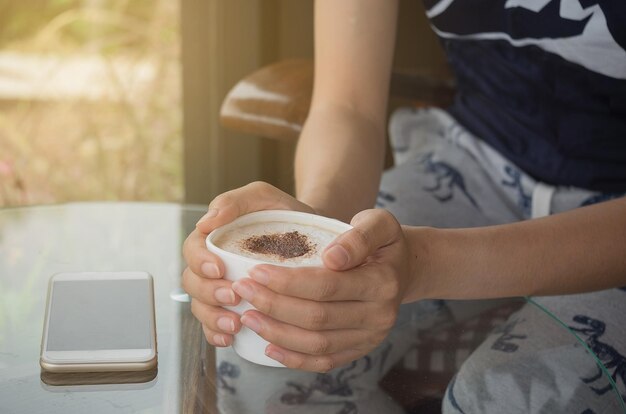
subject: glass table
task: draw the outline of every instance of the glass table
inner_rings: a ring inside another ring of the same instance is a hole
[[[488,342],[504,352],[514,350],[520,335],[511,333],[511,323],[522,317],[539,330],[551,330],[557,333],[545,347],[552,350],[549,362],[535,372],[534,384],[548,402],[559,400],[563,412],[567,412],[567,400],[581,395],[580,390],[592,383],[607,388],[600,394],[591,393],[585,403],[592,412],[621,412],[625,406],[605,368],[565,325],[540,307],[522,298],[474,303],[467,309],[463,303],[435,301],[424,306],[430,310],[429,317],[418,320],[417,339],[399,362],[380,379],[372,379],[367,392],[359,392],[350,383],[352,377],[348,368],[334,376],[263,367],[241,360],[228,349],[216,350],[204,340],[200,326],[190,312],[189,302],[175,300],[184,263],[180,252],[183,241],[205,211],[204,207],[151,203],[76,203],[64,205],[0,210],[0,413],[174,413],[178,412],[209,413],[348,413],[439,412],[446,387],[468,355]],[[142,270],[154,275],[158,345],[158,371],[138,375],[126,374],[74,378],[50,376],[40,370],[39,355],[48,280],[55,272]],[[505,368],[485,374],[485,388],[493,380],[511,377]]]

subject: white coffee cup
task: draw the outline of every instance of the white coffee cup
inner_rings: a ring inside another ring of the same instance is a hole
[[[216,229],[207,236],[206,243],[208,250],[220,258],[224,264],[226,280],[235,281],[249,277],[248,272],[256,265],[269,262],[239,255],[219,248],[213,243],[222,235],[239,227],[261,222],[277,222],[292,223],[312,226],[340,234],[349,230],[353,227],[343,222],[325,217],[307,213],[283,210],[266,210],[248,214],[240,217],[230,223]],[[282,364],[266,356],[265,349],[269,343],[249,328],[243,326],[241,330],[234,336],[233,347],[237,354],[245,359],[258,364],[275,367],[285,367]],[[224,307],[241,315],[246,311],[255,308],[243,298],[238,306],[226,306]],[[278,266],[297,267],[298,265],[285,263]]]

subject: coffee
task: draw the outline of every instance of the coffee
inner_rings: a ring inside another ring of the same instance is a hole
[[[269,221],[249,224],[231,229],[218,237],[214,242],[217,247],[238,255],[276,264],[299,266],[316,266],[322,264],[321,254],[328,245],[337,237],[340,233],[312,225],[274,221]]]
[[[211,232],[206,239],[207,249],[221,260],[224,266],[224,278],[232,282],[248,278],[251,269],[261,262],[291,267],[304,266],[322,266],[321,253],[339,235],[351,229],[350,225],[333,219],[301,212],[278,210],[268,210],[247,214]],[[283,365],[265,355],[265,348],[270,343],[245,326],[234,336],[233,349],[242,357],[255,363],[269,366],[282,367]],[[238,305],[225,307],[241,315],[254,307],[250,303],[242,299]]]

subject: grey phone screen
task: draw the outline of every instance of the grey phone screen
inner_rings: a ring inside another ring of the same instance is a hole
[[[82,280],[78,281],[54,281],[50,309],[48,332],[47,350],[54,351],[96,350],[115,349],[145,349],[151,347],[151,335],[152,309],[150,300],[152,293],[148,280]]]

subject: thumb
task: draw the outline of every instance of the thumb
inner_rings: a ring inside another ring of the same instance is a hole
[[[326,267],[333,270],[347,270],[358,266],[364,262],[366,258],[382,247],[389,245],[397,239],[398,233],[401,229],[399,224],[393,215],[384,209],[370,209],[361,212],[354,216],[350,224],[354,227],[337,237],[323,252],[322,258]]]
[[[214,229],[229,223],[243,215],[257,211],[270,209],[303,211],[313,213],[313,209],[307,205],[297,200],[286,193],[269,184],[262,182],[255,182],[239,188],[229,191],[218,196],[210,203],[208,212],[196,223],[196,228],[204,234],[208,234]]]

